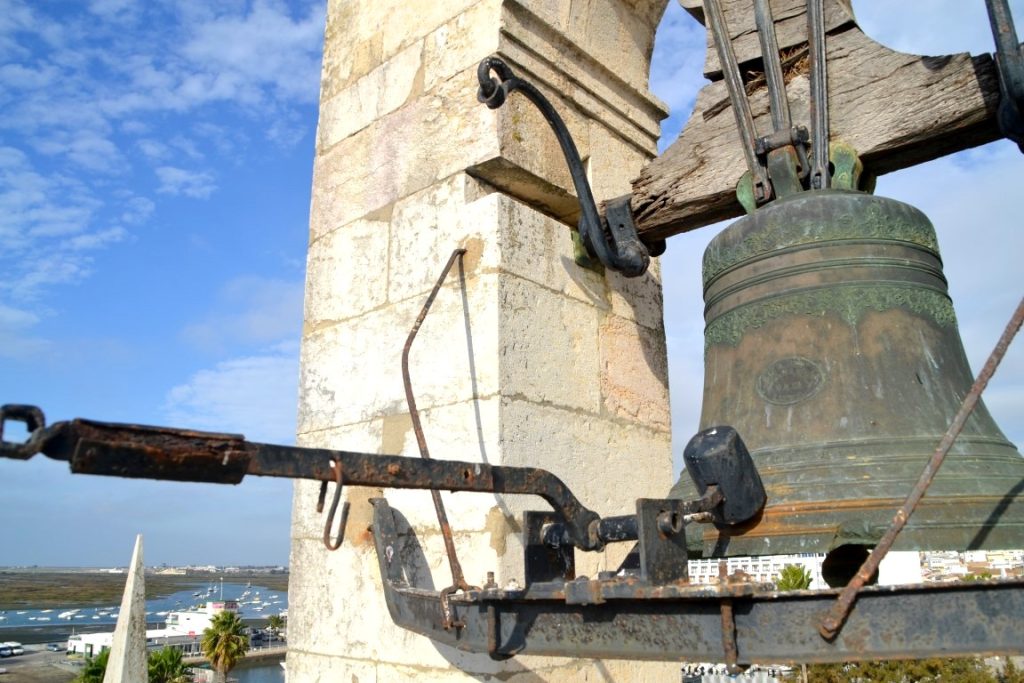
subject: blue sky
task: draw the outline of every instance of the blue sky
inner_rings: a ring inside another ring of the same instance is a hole
[[[0,357],[0,401],[38,404],[52,420],[80,417],[242,432],[252,439],[292,443],[295,422],[297,361],[324,4],[297,0],[28,2],[0,0]],[[288,483],[250,478],[237,488],[68,476],[65,466],[39,457],[28,463],[0,462],[5,542],[0,547],[0,565],[125,564],[136,532],[146,534],[147,563],[287,563],[291,488]],[[1022,292],[1018,263],[1024,246],[1015,209],[1024,157],[1005,141],[882,178],[877,192],[919,205],[936,223],[971,364],[979,368]],[[678,450],[696,425],[702,383],[699,256],[716,227],[672,239],[664,262],[673,408]],[[934,2],[928,15],[915,14],[908,3],[853,2],[865,31],[893,48],[926,54],[992,50],[982,2]],[[677,134],[702,83],[704,30],[672,2],[659,32],[651,86],[673,109],[664,129],[668,140]],[[1017,344],[986,397],[999,422],[1017,444],[1024,440],[1024,354]],[[1011,2],[1019,23],[1024,23],[1024,1]]]

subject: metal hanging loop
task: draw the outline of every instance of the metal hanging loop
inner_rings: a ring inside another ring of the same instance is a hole
[[[492,56],[481,61],[478,67],[478,100],[492,110],[502,106],[511,92],[520,91],[538,108],[554,132],[566,160],[581,209],[578,231],[588,252],[607,268],[617,271],[628,277],[637,277],[646,272],[650,262],[650,252],[637,235],[631,219],[628,222],[629,231],[619,221],[610,228],[601,219],[577,148],[563,120],[545,96],[532,84],[516,76],[507,64],[497,57]],[[492,73],[497,75],[497,81],[492,77]]]
[[[350,505],[347,501],[342,505],[342,510],[337,537],[332,539],[332,529],[335,515],[341,498],[343,487],[343,475],[341,461],[331,459],[332,466],[335,470],[335,481],[336,485],[333,498],[328,513],[323,533],[323,541],[328,550],[334,551],[342,546]],[[317,506],[317,511],[322,512],[326,495],[327,483],[325,480],[321,485]]]

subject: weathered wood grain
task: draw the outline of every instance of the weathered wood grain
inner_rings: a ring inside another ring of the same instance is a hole
[[[867,37],[853,24],[827,38],[831,139],[847,142],[860,152],[866,172],[880,175],[1000,138],[994,117],[999,97],[996,71],[990,55],[974,56],[960,54],[941,57],[925,57],[894,52]],[[735,197],[735,185],[746,169],[724,83],[719,80],[704,87],[698,95],[695,109],[678,140],[664,154],[651,162],[634,182],[632,205],[641,236],[656,240],[743,213]],[[808,124],[808,80],[805,66],[798,66],[787,73],[787,89],[795,123]],[[762,85],[753,91],[750,98],[758,132],[763,135],[771,131],[766,88]]]
[[[752,0],[719,0],[732,39],[734,51],[740,66],[761,59],[761,54],[752,7]],[[781,51],[807,43],[806,0],[769,0],[775,22],[776,37]],[[825,28],[828,33],[854,24],[854,16],[850,0],[825,0],[824,5]],[[711,35],[708,30],[704,75],[711,80],[720,80],[721,68]],[[680,4],[701,23],[705,23],[702,0],[680,0]]]

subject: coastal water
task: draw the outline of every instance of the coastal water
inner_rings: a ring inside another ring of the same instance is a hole
[[[217,582],[216,584],[198,585],[146,603],[146,621],[151,626],[163,623],[170,612],[204,608],[206,601],[239,600],[239,614],[243,619],[257,621],[266,619],[287,609],[287,592],[256,585],[250,585],[241,583]],[[116,623],[120,606],[114,605],[99,607],[76,607],[70,604],[67,608],[10,610],[0,612],[0,634],[9,629],[22,629],[38,627],[61,627],[69,633],[73,630],[88,627],[108,626],[111,630]]]
[[[277,666],[271,667],[263,667],[238,671],[235,675],[238,679],[240,683],[284,683],[285,679],[284,670]]]

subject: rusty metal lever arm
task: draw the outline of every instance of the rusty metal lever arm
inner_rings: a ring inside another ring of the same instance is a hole
[[[46,425],[41,411],[33,406],[7,405],[0,407],[0,457],[27,459],[40,452],[53,459],[69,461],[71,472],[137,478],[231,484],[238,484],[246,474],[332,482],[338,477],[332,463],[340,463],[346,485],[537,495],[547,501],[562,518],[575,546],[588,550],[600,549],[603,544],[595,533],[601,516],[582,505],[562,481],[546,470],[535,468],[494,466],[481,463],[426,459],[335,450],[266,444],[244,440],[244,436],[178,429],[102,422],[79,419]],[[22,421],[29,427],[30,437],[25,443],[3,442],[3,422]]]

